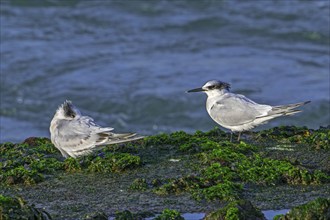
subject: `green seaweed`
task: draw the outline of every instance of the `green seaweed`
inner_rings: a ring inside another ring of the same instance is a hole
[[[201,182],[200,178],[199,178],[195,176],[185,176],[187,177],[177,178],[167,181],[169,182],[160,186],[153,190],[156,194],[160,195],[179,194],[183,192],[188,191],[195,189],[199,189]]]
[[[129,188],[132,190],[140,191],[144,191],[148,189],[148,182],[147,184],[146,179],[142,178],[138,178],[134,180],[132,184],[131,184]]]
[[[230,134],[224,132],[217,128],[207,132],[197,131],[193,134],[188,134],[182,131],[148,137],[135,143],[108,146],[87,156],[63,159],[60,153],[47,138],[29,138],[20,144],[5,143],[0,145],[0,177],[1,193],[8,194],[21,194],[43,206],[49,206],[57,218],[81,218],[87,209],[92,212],[84,217],[94,218],[92,211],[96,211],[99,204],[114,204],[122,201],[125,196],[129,198],[121,208],[130,210],[134,205],[137,197],[143,201],[141,204],[151,204],[154,212],[160,212],[165,206],[176,207],[181,211],[193,211],[200,208],[204,211],[217,208],[222,205],[229,204],[224,213],[225,219],[234,219],[240,217],[244,211],[238,203],[241,198],[249,198],[259,206],[264,207],[264,200],[270,201],[277,206],[281,203],[289,204],[289,195],[268,195],[269,199],[265,199],[256,194],[267,189],[272,192],[278,189],[292,190],[299,193],[301,198],[305,196],[305,190],[323,192],[327,197],[330,180],[329,151],[328,152],[329,128],[311,129],[290,126],[274,128],[258,132],[248,132],[243,135],[241,142],[228,142]],[[118,212],[115,219],[143,219],[139,213]],[[80,200],[78,205],[72,205],[72,191],[77,199],[91,198],[90,203],[86,204]],[[55,198],[48,197],[41,189],[50,191]],[[44,181],[48,181],[36,187],[26,187]],[[66,203],[57,204],[58,199],[63,199]],[[107,211],[114,213],[115,209],[111,208]],[[59,195],[58,191],[63,193],[64,198]],[[24,184],[18,187],[12,185],[16,184]],[[139,207],[133,211],[141,211]],[[115,181],[108,180],[115,177]],[[194,208],[190,208],[192,203]]]
[[[59,152],[47,138],[40,138],[32,137],[25,140],[23,143],[19,144],[5,143],[0,145],[1,158],[0,159],[0,185],[13,185],[18,184],[33,185],[43,181],[47,177],[52,176],[64,171],[68,173],[87,172],[100,173],[117,172],[121,172],[129,169],[133,169],[141,165],[141,158],[128,153],[122,153],[118,152],[112,153],[107,151],[103,152],[103,157],[91,155],[77,159],[73,158],[68,158],[63,161],[60,159],[61,157]]]
[[[195,199],[200,200],[204,199],[211,200],[232,200],[238,198],[242,188],[241,184],[236,183],[228,181],[219,182],[221,181],[213,182],[212,180],[199,177],[195,176],[188,176],[184,177],[173,179],[166,183],[154,189],[153,192],[157,194],[162,196],[166,195],[175,194],[177,195],[186,191],[190,192]]]
[[[17,219],[33,219],[44,220],[48,220],[52,219],[50,215],[45,211],[34,207],[34,205],[31,206],[26,203],[22,198],[18,197],[12,198],[14,197],[3,196],[5,195],[0,194],[0,219],[6,220]]]
[[[173,136],[161,134],[161,140],[166,140],[165,144],[176,144],[180,152],[187,152],[193,157],[199,159],[195,163],[199,164],[196,169],[197,175],[192,176],[190,175],[167,180],[161,186],[157,186],[152,191],[159,195],[179,194],[185,192],[190,192],[195,199],[220,200],[227,200],[229,201],[237,199],[242,191],[242,183],[252,183],[258,185],[279,185],[283,184],[300,185],[319,184],[329,182],[330,176],[319,170],[312,172],[305,168],[294,165],[288,161],[268,158],[257,152],[259,147],[247,143],[242,141],[237,144],[217,139],[214,137],[209,138],[202,132],[197,132],[186,141],[187,135],[181,132],[176,132],[172,143]],[[281,129],[271,130],[270,134],[274,134],[287,138],[294,134],[304,132],[305,128],[295,130],[290,126],[286,132]],[[177,140],[186,140],[183,144]]]
[[[259,141],[266,141],[270,139],[274,140],[280,143],[295,143],[304,144],[312,148],[317,150],[324,149],[330,149],[330,131],[329,127],[321,127],[317,130],[311,129],[306,128],[308,127],[285,126],[281,126],[279,127],[275,127],[268,130],[261,131],[257,133],[256,138]]]
[[[314,200],[302,205],[297,206],[290,210],[287,214],[283,215],[278,215],[273,218],[276,220],[285,220],[306,219],[314,219],[325,220],[330,219],[330,199],[322,198],[318,198]]]
[[[81,166],[77,159],[69,157],[70,158],[66,158],[63,164],[64,170],[69,173],[73,173],[78,172],[82,170]]]
[[[85,215],[84,216],[82,219],[85,220],[108,220],[108,216],[103,212],[98,211],[96,212],[89,213]]]
[[[266,130],[260,131],[256,136],[256,138],[261,139],[270,138],[275,140],[296,142],[300,140],[303,137],[305,137],[309,135],[310,131],[311,130],[306,127],[286,126],[278,126],[280,127],[276,127]]]
[[[321,149],[330,149],[330,129],[328,128],[329,129],[322,127],[320,129],[316,130],[311,130],[309,135],[305,138],[304,138],[302,142],[310,145],[314,148],[318,150]]]
[[[208,200],[215,200],[232,201],[239,198],[240,193],[242,190],[242,185],[240,184],[228,181],[224,181],[223,183],[218,183],[207,188],[201,190],[202,195]]]
[[[29,170],[27,169],[23,166],[19,166],[9,170],[3,174],[0,174],[0,182],[2,182],[8,185],[18,184],[22,183],[26,185],[32,185],[37,183],[43,181],[44,177],[35,170]]]
[[[129,212],[131,211],[126,210],[121,212],[116,212],[115,220],[134,220],[134,216],[133,213]]]
[[[184,218],[179,214],[181,213],[175,210],[165,209],[164,209],[162,213],[160,215],[153,219],[156,220],[184,220]]]
[[[88,166],[87,170],[90,172],[98,172],[102,173],[117,172],[121,172],[128,169],[135,168],[141,165],[141,160],[139,156],[135,156],[128,153],[117,153],[115,154],[111,153],[107,153],[104,158],[99,157],[99,156],[92,160]]]
[[[165,133],[153,136],[146,137],[144,140],[145,140],[145,144],[146,146],[155,145],[176,145],[189,141],[192,136],[192,135],[186,133],[182,131],[178,131],[176,132],[169,134],[171,135],[165,134]]]
[[[315,173],[310,172],[306,169],[297,167],[293,165],[289,162],[285,161],[276,160],[268,158],[262,158],[260,154],[254,154],[250,159],[246,160],[241,160],[237,165],[237,170],[238,174],[243,181],[259,184],[273,185],[286,183],[291,184],[302,184],[306,185],[314,183],[320,183],[327,179],[327,175],[321,172]]]
[[[213,163],[202,171],[202,176],[210,181],[214,182],[221,181],[230,181],[236,179],[237,179],[237,175],[232,169],[227,166],[224,166],[217,162]]]
[[[115,214],[115,220],[142,220],[148,217],[154,216],[154,214],[150,212],[145,212],[133,213],[127,210],[123,210],[125,211],[117,211]]]
[[[262,212],[258,209],[253,206],[251,202],[244,200],[240,199],[242,200],[235,200],[229,203],[224,207],[218,210],[212,212],[207,215],[204,219],[205,220],[238,220],[242,219],[251,220],[264,220],[265,218]]]

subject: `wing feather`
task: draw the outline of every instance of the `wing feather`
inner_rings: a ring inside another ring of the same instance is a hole
[[[103,128],[94,123],[93,119],[89,117],[82,117],[75,120],[70,121],[62,120],[62,121],[58,130],[58,138],[60,143],[66,143],[60,147],[71,156],[75,157],[80,155],[84,153],[90,152],[92,148],[107,142],[113,128],[107,127],[109,128]]]
[[[210,116],[221,125],[225,127],[228,126],[236,126],[245,124],[251,122],[257,118],[266,115],[271,110],[271,106],[258,104],[242,95],[234,95],[228,92],[222,99],[214,103],[215,104],[211,107]]]

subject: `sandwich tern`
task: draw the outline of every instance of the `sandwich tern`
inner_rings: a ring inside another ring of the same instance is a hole
[[[81,156],[91,153],[93,150],[105,145],[120,143],[141,139],[144,136],[139,136],[134,133],[117,134],[112,132],[113,128],[109,127],[102,127],[96,124],[92,118],[87,116],[83,116],[80,112],[79,109],[74,106],[71,101],[66,100],[61,106],[59,106],[50,124],[50,128],[51,140],[57,149],[59,149],[64,158],[71,157],[75,158]]]
[[[239,132],[237,141],[241,140],[240,139],[241,132],[249,130],[259,125],[267,123],[271,119],[286,115],[292,115],[302,111],[295,109],[310,102],[310,101],[303,102],[292,104],[276,106],[267,105],[263,104],[259,104],[249,99],[243,95],[232,93],[230,91],[230,84],[215,80],[209,81],[200,88],[189,90],[188,93],[195,92],[204,92],[207,94],[206,109],[211,118],[221,126],[230,130],[231,130],[231,142],[232,140],[232,132]]]

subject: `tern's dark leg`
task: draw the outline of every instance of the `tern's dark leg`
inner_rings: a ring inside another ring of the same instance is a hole
[[[233,132],[231,130],[230,141],[231,143],[232,141]]]
[[[240,140],[241,132],[239,132],[237,141],[239,142]]]

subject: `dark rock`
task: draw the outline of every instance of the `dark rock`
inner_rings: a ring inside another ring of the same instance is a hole
[[[98,212],[89,213],[85,215],[83,219],[86,220],[108,220],[108,216],[103,212],[98,211]]]
[[[326,220],[330,219],[330,199],[321,198],[317,198],[317,199],[302,205],[296,207],[292,209],[285,215],[281,215],[275,216],[274,220],[291,220],[300,219],[311,220],[315,219],[322,220]]]
[[[21,219],[38,220],[48,220],[52,219],[50,215],[45,211],[34,207],[34,205],[27,205],[25,201],[21,198],[17,197],[18,198],[7,197],[0,194],[0,219],[3,220]]]
[[[210,213],[203,219],[206,220],[219,220],[234,219],[255,220],[265,220],[265,218],[262,212],[258,209],[254,207],[250,201],[244,200],[237,200],[232,202],[231,202],[225,206],[225,207]]]

